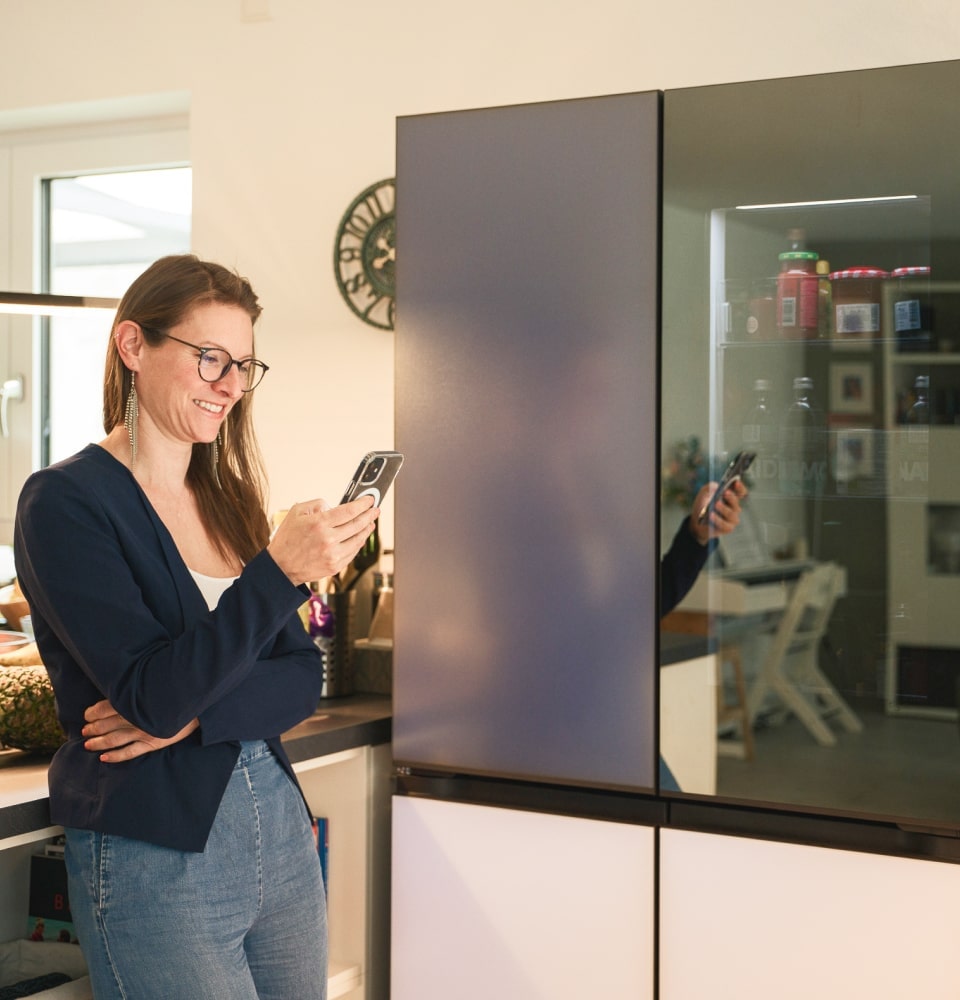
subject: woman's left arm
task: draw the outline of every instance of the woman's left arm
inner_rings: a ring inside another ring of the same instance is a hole
[[[278,637],[267,657],[258,660],[252,670],[242,682],[171,738],[163,739],[152,736],[128,722],[105,700],[90,706],[85,713],[87,723],[83,732],[86,750],[101,753],[100,759],[106,763],[115,763],[132,759],[181,741],[199,729],[198,738],[204,744],[236,740],[262,739],[280,735],[313,713],[319,701],[322,683],[322,663],[319,652],[305,631],[298,616],[294,616]]]

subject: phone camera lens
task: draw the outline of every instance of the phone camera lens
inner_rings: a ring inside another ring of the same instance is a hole
[[[383,458],[379,458],[371,462],[366,471],[363,477],[363,482],[368,483],[376,481],[376,480],[379,475],[383,465]]]

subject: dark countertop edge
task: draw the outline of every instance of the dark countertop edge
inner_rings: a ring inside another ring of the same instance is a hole
[[[665,667],[711,654],[716,652],[718,644],[715,638],[693,634],[670,632],[664,630],[660,632],[659,641],[660,666]]]
[[[296,763],[359,747],[392,742],[392,700],[391,695],[361,694],[347,697],[323,700],[314,716],[295,727],[283,736],[283,743],[291,762]]]
[[[283,743],[292,764],[306,760],[360,747],[390,742],[392,738],[392,699],[389,695],[360,694],[341,698],[322,700],[315,715],[295,727],[283,736]],[[19,836],[51,827],[48,798],[43,798],[17,803],[0,808],[0,840]],[[43,760],[34,755],[24,755],[23,762],[35,766]],[[1,782],[5,768],[0,770]],[[16,767],[9,763],[5,767]]]

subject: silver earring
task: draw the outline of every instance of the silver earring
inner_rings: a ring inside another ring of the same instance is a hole
[[[133,469],[137,458],[138,442],[138,418],[139,414],[138,399],[135,383],[135,373],[130,371],[130,387],[125,406],[124,423],[128,436],[131,452],[131,469]]]
[[[214,478],[218,487],[222,488],[219,476],[218,468],[219,462],[219,431],[217,436],[212,443],[212,457]]]

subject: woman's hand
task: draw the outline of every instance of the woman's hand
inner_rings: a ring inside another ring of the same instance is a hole
[[[174,736],[166,739],[155,737],[132,725],[115,711],[109,701],[103,700],[89,707],[84,714],[86,724],[81,731],[85,739],[85,749],[100,753],[100,760],[109,763],[127,761],[181,741],[199,727],[199,719],[194,719]]]
[[[703,546],[712,538],[731,533],[739,524],[742,500],[746,497],[749,491],[741,480],[736,480],[727,489],[717,503],[706,522],[700,523],[697,515],[710,500],[719,484],[715,482],[708,483],[700,489],[695,499],[689,519],[690,531]]]
[[[330,509],[322,499],[295,504],[277,528],[267,547],[269,553],[280,568],[295,585],[323,579],[340,572],[352,561],[368,538],[380,513],[379,509],[373,506],[373,497],[365,496]]]

